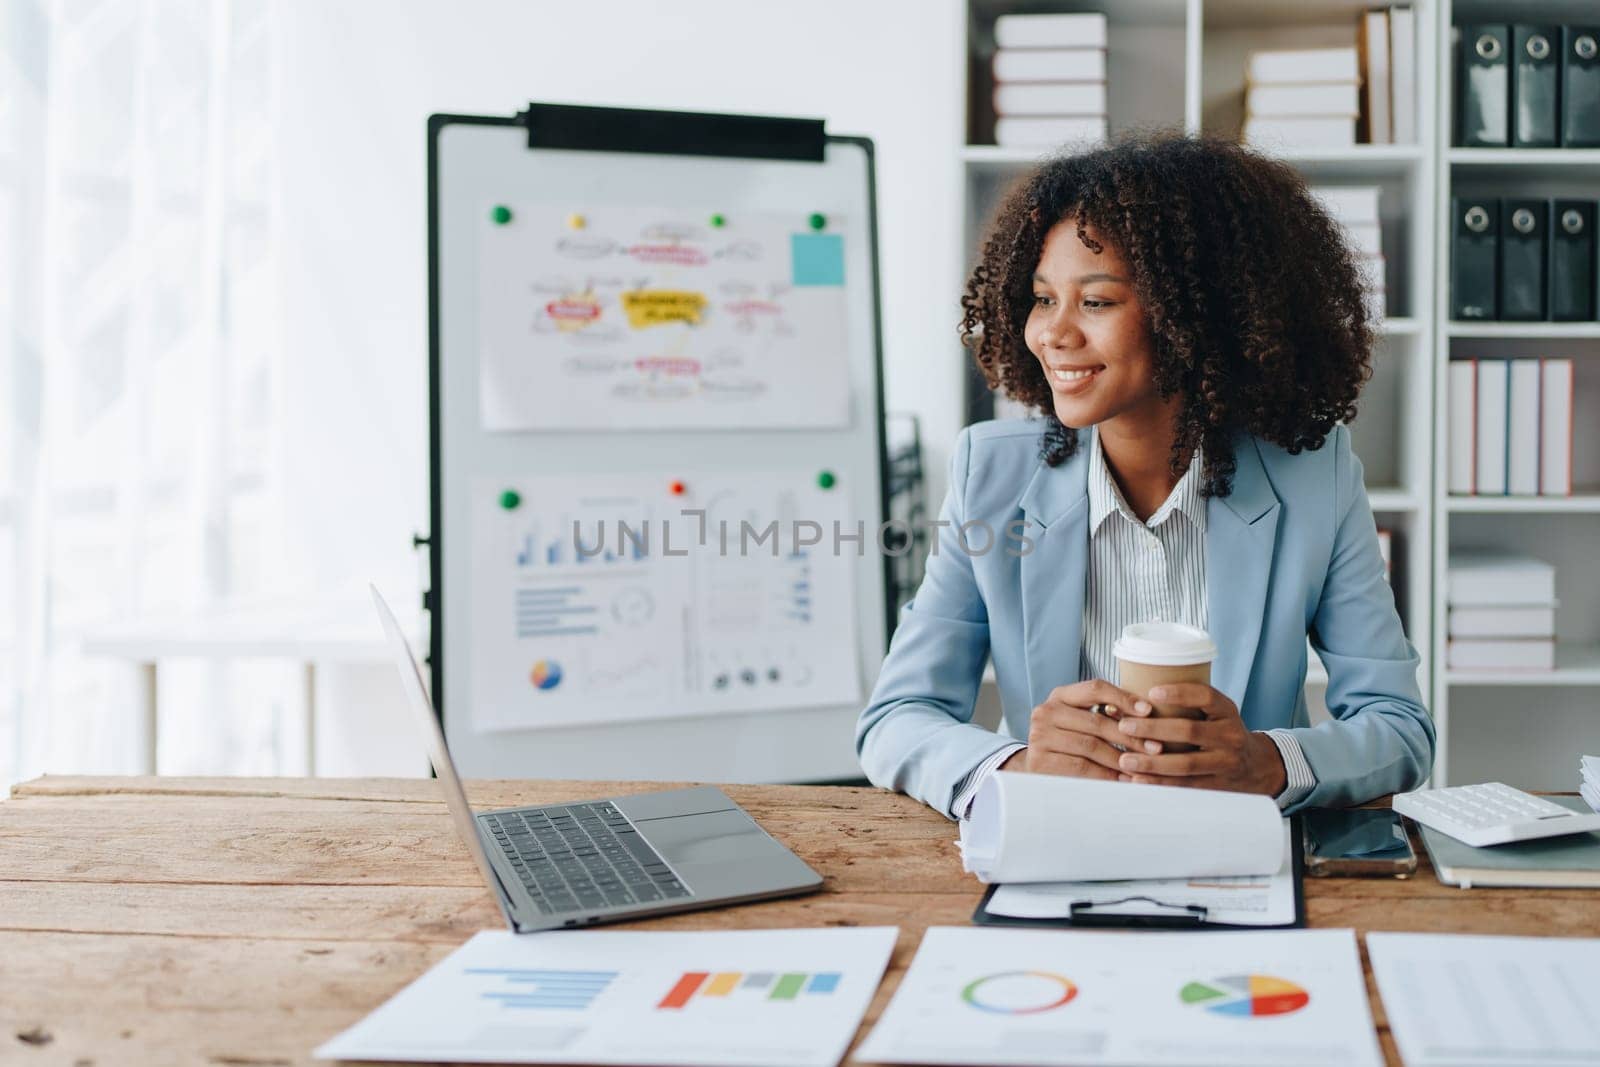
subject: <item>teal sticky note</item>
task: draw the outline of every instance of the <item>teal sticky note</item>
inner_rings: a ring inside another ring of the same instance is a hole
[[[842,286],[844,282],[844,267],[842,234],[807,234],[791,235],[792,284],[796,286]]]

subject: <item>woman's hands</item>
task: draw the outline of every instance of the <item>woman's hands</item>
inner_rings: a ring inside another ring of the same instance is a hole
[[[1151,706],[1134,695],[1100,679],[1055,688],[1044,703],[1032,709],[1027,748],[1018,751],[1001,764],[999,769],[1109,780],[1127,779],[1117,762],[1123,754],[1119,746],[1130,744],[1129,738],[1117,730],[1118,717],[1135,713],[1135,707],[1142,705],[1147,715]],[[1107,708],[1103,715],[1091,710],[1097,704]],[[1155,752],[1162,750],[1159,743],[1153,742]]]
[[[1152,688],[1149,696],[1160,704],[1199,708],[1205,718],[1149,717],[1148,704],[1142,700],[1115,725],[1130,751],[1118,760],[1122,779],[1141,783],[1249,792],[1277,796],[1286,787],[1287,775],[1277,746],[1268,735],[1247,730],[1233,701],[1209,685],[1182,683]],[[1197,751],[1174,753],[1160,751],[1164,743],[1178,742],[1196,745]]]
[[[1160,704],[1199,708],[1205,718],[1152,717],[1152,704],[1101,679],[1056,688],[1031,714],[1027,747],[1011,755],[999,769],[1151,784],[1250,792],[1278,796],[1288,780],[1277,746],[1267,735],[1247,730],[1234,703],[1211,686],[1189,683],[1158,687],[1149,695]],[[1167,753],[1167,742],[1195,745],[1195,751]],[[1103,715],[1089,709],[1097,704],[1107,708]]]

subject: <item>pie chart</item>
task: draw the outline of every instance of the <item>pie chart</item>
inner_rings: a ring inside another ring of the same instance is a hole
[[[1183,1002],[1217,1014],[1235,1016],[1265,1016],[1289,1014],[1297,1011],[1309,1004],[1310,996],[1305,989],[1287,980],[1267,975],[1232,975],[1203,982],[1191,981],[1180,990],[1180,997]]]

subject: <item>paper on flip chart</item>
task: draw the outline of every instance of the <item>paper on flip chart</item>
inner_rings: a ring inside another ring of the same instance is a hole
[[[1381,1061],[1353,931],[1345,930],[1155,933],[1014,930],[930,927],[893,998],[855,1057],[864,1062],[936,1064],[1101,1065],[1256,1067],[1376,1067]]]
[[[1198,876],[1186,878],[1083,882],[1011,883],[999,886],[984,907],[988,914],[1019,918],[1054,919],[1069,917],[1073,904],[1094,903],[1098,914],[1122,912],[1144,914],[1150,912],[1149,899],[1171,907],[1198,906],[1206,908],[1205,922],[1241,926],[1283,926],[1295,920],[1295,884],[1291,834],[1287,820],[1282,820],[1283,849],[1279,868],[1273,875],[1227,876]],[[1115,906],[1118,901],[1129,901],[1124,907]],[[1128,898],[1147,898],[1143,902]]]
[[[973,802],[970,818],[961,825],[963,865],[983,882],[1044,882],[1271,875],[1281,867],[1283,819],[1275,802],[1267,796],[1007,772],[990,775]]]
[[[1600,1057],[1600,939],[1370,933],[1366,940],[1372,968],[1395,1039],[1407,1067],[1436,1067],[1479,1064],[1595,1064]]]
[[[315,1050],[317,1058],[425,1062],[698,1065],[713,1067],[834,1067],[844,1055],[881,979],[899,932],[893,927],[696,932],[578,931],[516,935],[503,931],[482,931],[360,1022]]]

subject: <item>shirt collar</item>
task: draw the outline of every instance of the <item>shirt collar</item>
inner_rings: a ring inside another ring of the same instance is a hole
[[[1162,524],[1175,511],[1184,515],[1198,531],[1206,530],[1206,503],[1200,495],[1201,452],[1197,449],[1189,466],[1167,498],[1146,523],[1141,523],[1132,511],[1106,465],[1097,428],[1091,430],[1088,479],[1090,533],[1096,532],[1106,518],[1114,513],[1123,515],[1128,521],[1154,529]]]

